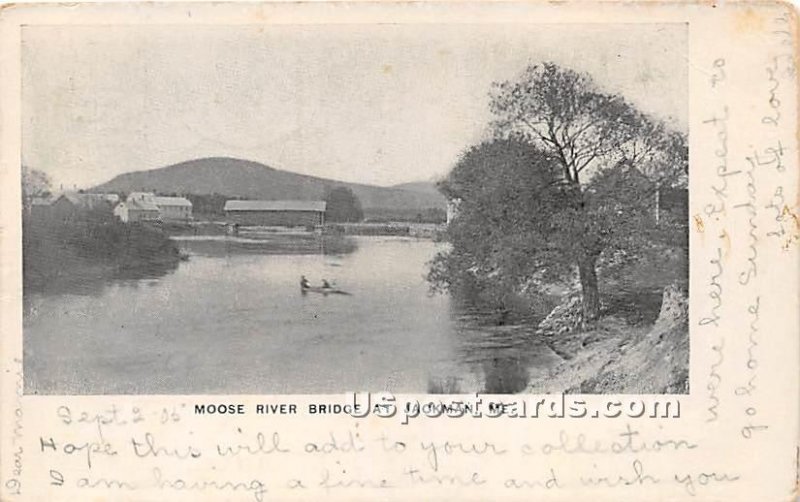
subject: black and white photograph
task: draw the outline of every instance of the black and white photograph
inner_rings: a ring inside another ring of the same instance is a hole
[[[338,394],[363,391],[420,394],[689,394],[689,96],[687,23],[591,24],[375,24],[175,25],[34,25],[21,28],[21,119],[23,339],[24,392],[29,395]]]

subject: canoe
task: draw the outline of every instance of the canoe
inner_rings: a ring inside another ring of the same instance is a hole
[[[319,293],[327,295],[328,294],[333,294],[350,295],[350,293],[334,288],[312,287],[301,287],[301,292],[304,293],[312,292],[315,293]]]

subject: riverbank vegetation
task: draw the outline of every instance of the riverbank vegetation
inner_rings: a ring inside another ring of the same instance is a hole
[[[665,288],[684,293],[688,287],[688,228],[685,211],[659,207],[659,197],[663,190],[685,190],[688,174],[688,151],[685,134],[637,110],[621,96],[604,93],[586,75],[548,63],[528,67],[517,80],[496,84],[491,97],[493,138],[468,148],[438,188],[457,205],[457,215],[448,226],[444,239],[452,245],[433,260],[428,277],[434,287],[474,299],[503,313],[534,308],[542,323],[535,330],[549,339],[551,348],[565,359],[575,359],[579,353],[607,352],[611,360],[620,360],[619,345],[593,345],[591,340],[618,337],[631,347],[648,334],[661,313]],[[675,338],[688,341],[688,326],[664,328]],[[675,357],[670,364],[688,366],[688,343],[675,345],[686,349],[687,358]],[[686,323],[685,316],[677,315],[669,322]],[[621,391],[610,383],[601,391]],[[566,390],[583,388],[574,380]],[[684,391],[679,383],[663,386]],[[682,374],[676,366],[666,373]]]
[[[176,267],[180,259],[178,248],[163,230],[153,225],[141,223],[122,223],[109,212],[102,210],[90,210],[79,216],[65,220],[53,218],[33,218],[28,215],[23,215],[23,282],[26,290],[46,290],[66,284],[87,284],[111,277],[160,275]]]
[[[363,220],[364,214],[360,201],[350,188],[342,186],[327,190],[324,199],[326,203],[325,219],[329,222],[359,222]]]

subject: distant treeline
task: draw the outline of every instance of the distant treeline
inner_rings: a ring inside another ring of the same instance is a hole
[[[184,196],[192,203],[193,216],[198,217],[224,217],[224,212],[223,208],[227,200],[241,199],[238,197],[233,197],[215,193],[213,194],[188,194]]]
[[[393,209],[371,208],[364,208],[364,221],[378,223],[390,222],[441,223],[446,222],[446,210],[438,208],[426,208],[415,210]]]

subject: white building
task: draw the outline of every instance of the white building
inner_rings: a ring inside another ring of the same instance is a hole
[[[447,204],[446,213],[446,223],[449,225],[452,221],[458,214],[458,207],[461,202],[461,199],[451,199],[453,200],[448,200]]]
[[[114,209],[114,215],[118,217],[121,221],[126,222],[154,221],[159,219],[160,214],[159,209],[155,204],[145,199],[128,199],[118,204]]]
[[[155,196],[152,200],[154,204],[158,207],[162,221],[188,221],[192,219],[192,203],[187,199],[183,197],[169,197]]]
[[[126,202],[129,202],[143,206],[149,207],[154,206],[158,209],[158,219],[165,221],[188,221],[192,219],[192,203],[187,199],[183,197],[175,197],[157,196],[151,192],[133,192],[127,196]]]

